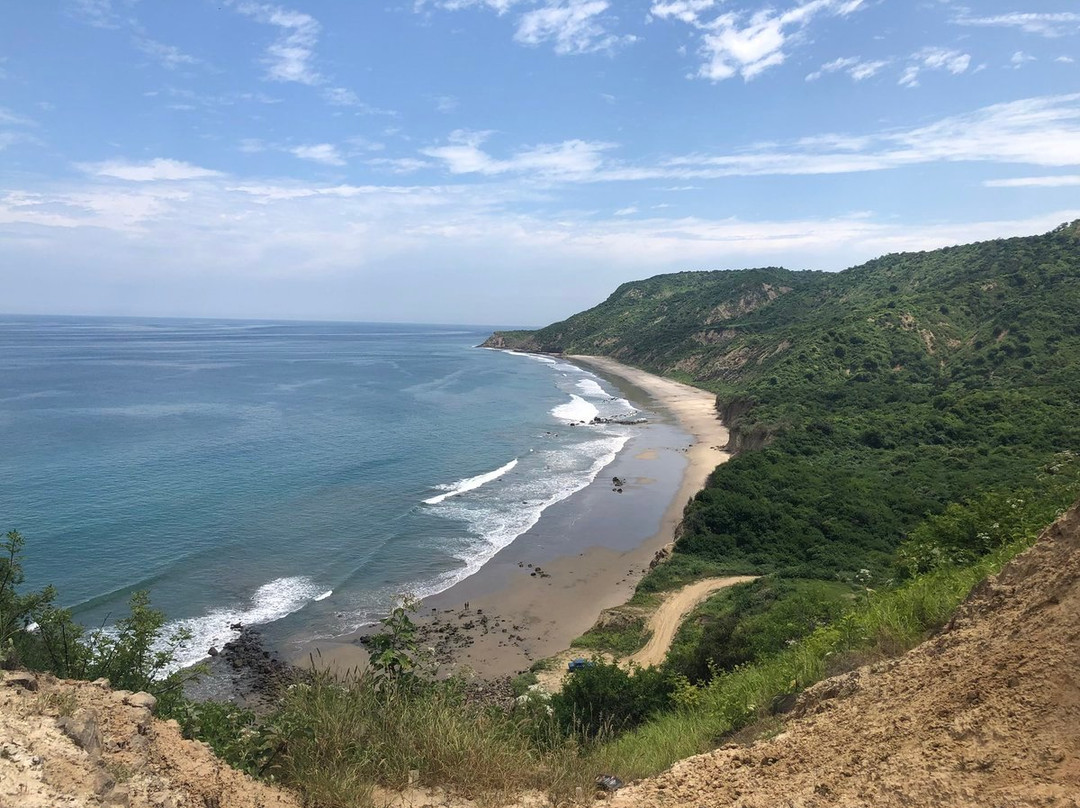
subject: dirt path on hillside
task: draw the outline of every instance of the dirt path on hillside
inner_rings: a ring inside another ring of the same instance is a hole
[[[732,576],[705,579],[691,584],[669,595],[649,618],[647,627],[651,634],[650,639],[641,650],[619,661],[620,665],[626,667],[634,665],[645,667],[662,663],[680,625],[687,615],[698,605],[718,590],[754,580],[756,576]],[[538,683],[550,693],[560,690],[568,672],[567,664],[576,657],[599,658],[606,662],[615,661],[610,653],[595,653],[582,649],[570,648],[550,658],[551,667],[547,670],[537,672]]]
[[[645,667],[662,663],[682,621],[694,608],[718,590],[754,580],[757,576],[733,576],[707,579],[688,585],[666,599],[648,621],[648,629],[653,633],[644,648],[627,658],[626,663]]]

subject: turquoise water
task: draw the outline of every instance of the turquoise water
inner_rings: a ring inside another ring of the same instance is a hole
[[[155,604],[195,634],[186,663],[229,638],[232,622],[268,625],[288,616],[322,637],[351,631],[384,612],[397,593],[434,594],[465,578],[532,525],[544,510],[586,486],[624,445],[633,428],[615,425],[571,426],[577,422],[635,411],[610,385],[582,369],[552,359],[476,349],[490,328],[325,323],[28,317],[0,316],[0,528],[20,530],[27,539],[27,586],[54,584],[81,621],[94,626],[121,612],[130,592],[149,587]]]

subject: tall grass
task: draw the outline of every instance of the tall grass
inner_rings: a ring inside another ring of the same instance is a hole
[[[680,709],[660,715],[639,728],[597,748],[591,754],[595,767],[614,770],[626,779],[655,775],[678,760],[713,749],[730,733],[769,715],[780,701],[819,680],[872,659],[893,656],[913,647],[944,624],[974,586],[1032,544],[1035,536],[1029,536],[1001,548],[970,566],[939,569],[918,577],[894,589],[878,593],[867,591],[847,615],[837,622],[824,627],[778,654],[722,674],[704,687],[685,686],[676,696]]]
[[[554,796],[565,795],[590,778],[577,748],[561,737],[543,710],[513,714],[465,703],[454,683],[424,684],[414,680],[380,680],[368,675],[354,675],[341,679],[316,671],[308,682],[290,687],[272,720],[278,748],[265,772],[299,791],[306,802],[327,807],[366,805],[373,785],[396,789],[410,785],[410,771],[419,773],[418,785],[441,787],[490,801],[529,789],[543,789]]]

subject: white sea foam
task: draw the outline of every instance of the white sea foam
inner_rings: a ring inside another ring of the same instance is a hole
[[[324,600],[328,598],[333,594],[333,590],[331,589],[313,598],[313,601],[317,601],[316,602]]]
[[[507,350],[506,353],[517,356],[522,356],[537,361],[554,366],[558,364],[556,360],[550,358],[545,356],[510,350]]]
[[[597,407],[580,396],[571,393],[571,401],[554,407],[550,412],[554,417],[566,423],[588,423],[600,413]]]
[[[309,577],[297,576],[276,579],[259,587],[251,597],[247,604],[215,609],[202,616],[174,621],[167,626],[162,636],[167,638],[181,628],[191,633],[191,639],[180,652],[171,670],[194,664],[206,658],[208,649],[212,646],[220,647],[238,636],[238,632],[229,627],[239,622],[246,626],[265,624],[278,620],[302,608],[311,601],[322,599],[330,594],[316,585]]]
[[[576,386],[585,396],[600,398],[611,398],[610,394],[607,393],[599,383],[592,379],[586,378],[577,381]]]
[[[601,470],[613,461],[630,437],[629,432],[608,435],[563,449],[537,453],[538,474],[507,488],[498,499],[475,504],[465,500],[441,504],[446,516],[466,521],[475,536],[456,547],[446,548],[464,564],[417,588],[415,595],[422,598],[437,594],[474,574],[501,550],[535,525],[546,509],[583,489],[597,477]],[[581,461],[590,459],[590,464],[582,468]]]
[[[436,505],[451,497],[459,495],[475,489],[502,476],[515,468],[519,461],[515,459],[507,464],[491,472],[464,479],[448,485],[437,486],[447,492],[422,501],[426,504]]]

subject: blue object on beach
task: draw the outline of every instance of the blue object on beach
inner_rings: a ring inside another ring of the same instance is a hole
[[[568,663],[568,671],[573,672],[584,669],[589,667],[593,667],[594,663],[583,658],[575,658]]]

